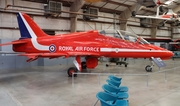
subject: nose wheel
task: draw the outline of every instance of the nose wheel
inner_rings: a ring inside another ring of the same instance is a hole
[[[152,72],[152,66],[148,65],[145,67],[146,72],[147,71],[148,72]]]
[[[152,59],[150,59],[151,65],[147,65],[145,68],[146,71],[148,72],[152,72],[152,69],[154,65],[154,61],[153,63]]]

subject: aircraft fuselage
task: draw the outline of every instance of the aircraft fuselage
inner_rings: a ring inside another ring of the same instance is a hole
[[[99,56],[112,57],[124,57],[143,58],[160,57],[161,59],[165,59],[170,57],[173,53],[163,48],[158,47],[150,44],[141,44],[137,42],[130,42],[126,40],[111,37],[102,35],[100,34],[96,31],[89,31],[91,32],[86,32],[78,33],[78,35],[75,35],[75,33],[69,34],[60,35],[44,37],[41,37],[34,39],[33,38],[23,39],[28,41],[28,43],[21,45],[23,44],[17,45],[13,45],[13,49],[15,52],[36,53],[62,53],[71,55],[74,53],[86,53],[86,54],[90,53],[99,54]]]

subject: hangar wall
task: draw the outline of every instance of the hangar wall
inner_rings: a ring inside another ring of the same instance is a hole
[[[173,39],[179,39],[180,37],[180,31],[179,27],[174,27],[176,28],[173,28],[172,32],[174,36],[173,35]]]
[[[11,14],[11,11],[6,12],[2,9],[6,7],[6,5],[9,4],[19,6],[25,6],[39,8],[44,9],[44,4],[32,2],[23,1],[19,0],[13,1],[15,0],[7,0],[7,4],[6,3],[5,0],[0,0],[0,5],[1,9],[0,16],[0,38],[1,43],[14,40],[19,38],[20,37],[20,33],[19,33],[17,21],[16,16],[17,15],[13,13],[13,10]],[[0,69],[14,68],[18,68],[36,66],[41,65],[39,66],[49,65],[68,64],[72,64],[72,62],[73,58],[65,59],[51,59],[53,60],[45,59],[38,59],[38,60],[31,63],[26,63],[26,57],[20,57],[16,55],[2,54],[0,56]],[[46,18],[45,16],[31,16],[36,23],[43,29],[48,30],[54,30],[56,34],[60,34],[67,33],[70,31],[70,25],[69,14],[67,13],[62,13],[61,16],[67,18],[49,18],[51,17]],[[77,29],[77,31],[84,31],[98,29],[96,30],[107,29],[120,29],[119,24],[119,20],[108,19],[104,18],[93,19],[92,21],[85,21],[81,15],[78,15],[78,19],[82,20],[78,20]],[[141,35],[144,37],[150,37],[151,32],[151,28],[143,28],[139,26],[139,23],[129,22],[128,23],[127,30],[133,33]],[[167,30],[158,30],[157,33],[157,37],[165,37],[169,38],[171,32]],[[99,12],[99,15],[109,17],[114,17],[114,14],[105,13]],[[5,47],[0,47],[1,51],[5,50],[6,51],[12,51],[11,47],[9,46],[3,46]],[[63,7],[63,10],[68,11],[70,10],[69,7]],[[128,20],[135,20],[139,22],[139,20],[137,19],[131,18]],[[29,9],[21,8],[21,10],[25,11]],[[117,19],[120,16],[116,15]],[[13,6],[14,9],[18,9],[20,8],[15,8]],[[114,22],[115,23],[117,24],[115,26]],[[8,7],[11,9],[12,7]]]
[[[37,24],[43,29],[48,29],[55,30],[57,34],[60,33],[65,33],[69,31],[70,29],[70,21],[66,19],[48,18],[40,16],[32,16],[32,17]],[[113,24],[115,23],[113,19],[101,18],[97,18],[99,19],[94,19],[91,21],[97,21],[95,22],[86,21],[84,20],[78,21],[77,30],[78,31],[95,30],[95,29],[99,30],[104,29],[114,29],[114,28],[118,29],[120,28],[119,25],[120,24],[118,20],[116,20],[116,25]],[[3,29],[4,30],[0,29],[2,32],[0,33],[2,33],[0,37],[3,38],[18,38],[17,32],[18,34],[18,32],[16,28],[18,28],[16,16],[15,14],[4,13],[0,13],[0,17],[1,21],[0,26],[3,27],[10,27],[15,29],[13,30]],[[133,33],[134,33],[145,36],[150,37],[151,29],[152,28],[146,28],[140,27],[139,23],[139,19],[131,18],[127,20],[136,21],[138,22],[134,23],[136,22],[128,22],[128,28],[127,30]],[[14,0],[7,0],[8,2],[6,3],[11,4],[13,4],[19,6],[26,6],[28,3],[28,7],[34,7],[42,9],[44,9],[44,5],[41,3],[28,2],[26,1],[16,0],[16,2],[11,2]],[[157,32],[157,37],[165,37],[169,38],[171,33],[169,30],[165,29],[158,29]],[[114,17],[114,14],[105,13],[99,12],[99,15],[109,17]],[[6,5],[5,1],[0,0],[0,4],[3,9]],[[64,17],[69,17],[69,14],[67,13],[62,13],[61,16]],[[63,10],[68,11],[69,11],[69,7],[63,7]],[[83,19],[83,17],[82,15],[78,15],[78,19]],[[120,17],[118,16],[120,15],[116,15],[116,18]],[[6,33],[6,36],[4,36],[5,34],[3,33]],[[28,10],[26,9],[21,9],[24,10]]]

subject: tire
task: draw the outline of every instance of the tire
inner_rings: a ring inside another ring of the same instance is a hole
[[[116,66],[117,65],[120,63],[116,62]]]
[[[125,67],[127,67],[127,64],[125,64]]]
[[[164,6],[160,6],[159,9],[159,10],[162,14],[165,10],[165,7]]]
[[[152,67],[149,65],[148,64],[145,68],[146,71],[148,72],[152,72]]]
[[[132,16],[135,17],[136,16],[136,12],[134,11],[132,11]]]
[[[106,64],[106,68],[107,67],[110,65]]]
[[[73,77],[71,76],[74,75],[74,77],[77,77],[77,74],[71,74],[74,72],[77,72],[77,68],[73,67],[72,67],[68,69],[67,73],[69,77]]]

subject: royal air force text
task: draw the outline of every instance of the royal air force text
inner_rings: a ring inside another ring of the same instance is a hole
[[[75,47],[69,46],[59,46],[59,51],[77,51],[81,52],[79,51],[84,52],[99,52],[99,47],[87,47],[79,46]]]

